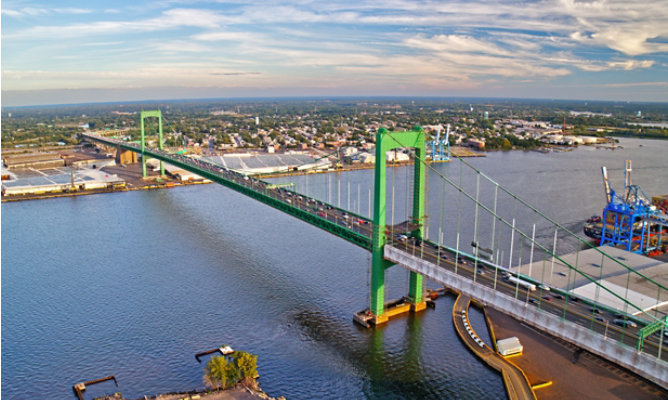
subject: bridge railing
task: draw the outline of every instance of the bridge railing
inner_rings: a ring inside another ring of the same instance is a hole
[[[111,145],[118,145],[125,149],[137,152],[147,157],[155,158],[196,174],[202,177],[225,186],[327,231],[365,249],[370,249],[371,245],[370,235],[370,224],[367,218],[346,212],[341,209],[285,188],[274,188],[267,182],[251,177],[201,158],[195,158],[179,154],[173,154],[156,149],[146,149],[142,152],[140,146],[114,139],[106,138],[84,133],[84,138]]]
[[[567,262],[559,256],[555,238],[552,245],[541,241],[542,237],[536,235],[536,227],[530,236],[516,224],[515,219],[501,214],[496,194],[492,205],[481,200],[480,179],[485,175],[474,169],[475,195],[466,192],[461,177],[459,183],[436,171],[444,183],[454,187],[460,204],[462,199],[469,201],[475,210],[467,215],[458,210],[455,214],[457,233],[448,235],[455,240],[445,241],[444,225],[439,226],[437,238],[420,247],[406,239],[400,241],[393,231],[389,236],[391,242],[431,259],[438,265],[453,268],[456,273],[467,274],[474,281],[504,290],[512,289],[515,298],[522,299],[529,305],[554,311],[554,303],[564,302],[558,309],[564,319],[576,317],[591,329],[614,332],[621,331],[620,342],[625,343],[638,339],[630,324],[619,327],[609,324],[618,311],[595,301],[589,301],[573,293],[568,285],[574,285],[576,275],[592,284],[596,289],[596,296],[607,291],[623,301],[625,309],[638,310],[641,318],[633,322],[642,325],[662,317],[647,312],[600,283],[600,278],[604,275],[602,261],[598,278],[586,273],[578,263]],[[226,186],[332,233],[366,249],[370,249],[372,227],[368,218],[345,210],[285,188],[275,188],[265,181],[250,177],[208,161],[148,148],[144,154],[164,161]],[[552,269],[549,265],[558,263],[568,270],[567,286],[561,289],[545,278],[546,272]],[[529,253],[530,265],[534,265],[534,257],[542,265],[540,279],[535,275],[513,267],[521,265],[523,251]],[[141,153],[140,146],[107,138],[101,138],[88,135],[90,139],[113,145]],[[602,260],[622,267],[628,281],[633,276],[641,276],[621,262],[602,252]],[[551,224],[556,231],[554,238],[579,237],[559,224]],[[655,344],[645,345],[643,350],[661,356],[662,340]],[[482,214],[487,214],[491,235],[484,236]],[[464,221],[473,222],[473,232],[468,232],[461,228]],[[603,311],[612,317],[603,324],[598,318]],[[657,301],[666,293],[663,287],[657,284]],[[427,245],[437,250],[437,256],[424,251]],[[446,262],[440,254],[441,250],[450,254],[450,262]],[[495,195],[501,188],[499,184],[488,179],[492,184]],[[503,277],[508,273],[519,279],[513,281]],[[464,250],[470,241],[474,245],[470,251]],[[535,208],[530,207],[531,214],[541,215]],[[513,193],[510,197],[521,204],[520,199]],[[536,291],[528,290],[529,284],[536,285]],[[507,264],[503,253],[504,249],[508,251]],[[625,316],[621,319],[633,321],[633,317]],[[479,273],[488,270],[486,274]]]
[[[428,262],[439,268],[443,269],[509,296],[523,303],[526,307],[535,308],[555,316],[562,320],[572,322],[618,342],[629,348],[638,348],[650,355],[668,362],[668,353],[664,352],[661,336],[641,337],[647,341],[639,347],[640,334],[638,329],[643,325],[621,326],[611,323],[618,311],[605,307],[601,307],[593,301],[573,295],[563,290],[553,288],[549,291],[540,288],[540,284],[523,280],[520,285],[508,277],[517,277],[506,268],[484,259],[478,258],[473,254],[426,240],[419,243],[410,239],[395,239],[390,240],[389,245]],[[598,310],[595,314],[598,319],[591,316],[594,309]],[[544,300],[547,296],[551,297],[549,301]]]
[[[477,272],[479,268],[493,273],[492,286],[507,286],[511,281],[516,297],[529,285],[535,285],[536,291],[532,304],[540,308],[553,308],[556,302],[563,304],[560,311],[566,319],[571,309],[580,314],[579,318],[593,330],[605,326],[607,330],[625,332],[623,341],[637,340],[637,329],[633,325],[642,326],[662,319],[666,316],[657,307],[668,302],[668,291],[665,286],[631,267],[619,257],[593,245],[483,173],[461,158],[453,157],[454,162],[439,170],[419,157],[414,161],[424,163],[430,173],[429,188],[444,191],[440,204],[431,204],[428,222],[433,244],[443,248],[451,254],[464,257],[476,272],[470,276],[474,281],[487,280]],[[634,284],[637,280],[643,283],[643,294],[639,295]],[[661,339],[654,348],[655,354],[660,354],[663,343]],[[600,257],[594,262],[590,261],[592,251]],[[587,260],[580,253],[590,248]],[[442,263],[441,259],[433,259],[437,263]],[[564,253],[573,253],[565,258]],[[510,277],[503,279],[504,274]]]

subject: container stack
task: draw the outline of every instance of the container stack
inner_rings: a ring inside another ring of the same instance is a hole
[[[658,196],[652,197],[652,204],[656,206],[658,210],[659,209],[668,214],[668,195],[661,195],[663,196]]]

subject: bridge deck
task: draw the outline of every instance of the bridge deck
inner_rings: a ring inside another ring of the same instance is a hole
[[[384,252],[385,258],[450,288],[456,290],[538,329],[588,350],[608,360],[623,366],[668,389],[668,356],[665,351],[657,354],[661,344],[659,337],[647,338],[642,352],[636,352],[638,328],[622,328],[608,323],[614,316],[614,312],[600,310],[584,300],[570,302],[554,297],[551,301],[544,300],[548,293],[537,290],[520,289],[502,280],[494,280],[494,272],[488,267],[483,268],[483,274],[474,272],[477,268],[469,262],[465,264],[439,260],[435,253],[426,246],[418,247],[407,244],[385,246]]]
[[[634,348],[637,341],[637,328],[620,328],[608,323],[614,319],[614,311],[602,309],[596,304],[573,297],[571,293],[554,291],[531,291],[518,285],[510,284],[500,278],[506,269],[453,249],[447,248],[428,241],[418,243],[407,240],[400,241],[396,236],[388,238],[390,246],[385,246],[385,259],[401,264],[410,269],[411,264],[420,264],[424,270],[414,271],[437,281],[444,272],[452,273],[461,278],[476,292],[491,289],[491,293],[518,303],[524,307],[524,315],[541,316],[545,313],[551,314],[557,321],[568,322],[570,329],[590,333],[598,333],[607,340]],[[212,163],[176,154],[170,154],[160,150],[151,149],[143,151],[146,156],[155,158],[204,177],[294,216],[368,250],[371,249],[373,227],[369,219],[285,188],[279,188],[264,181],[241,174]],[[668,360],[668,351],[660,352],[661,342],[656,338],[649,338],[646,342],[642,355],[662,358],[656,362],[666,365],[664,360]],[[143,153],[138,145],[84,133],[85,138],[139,153]],[[668,372],[658,380],[668,387]],[[396,234],[410,227],[398,224]],[[406,255],[415,258],[409,262],[405,262]],[[403,248],[402,254],[395,252]],[[484,297],[476,299],[485,301]]]
[[[367,250],[371,249],[371,240],[372,230],[370,220],[365,217],[349,212],[319,200],[308,197],[283,187],[278,187],[262,180],[244,175],[240,173],[210,162],[177,154],[172,154],[156,149],[146,149],[142,152],[148,157],[155,158],[225,186],[325,230]],[[84,138],[141,154],[142,150],[139,145],[89,134],[81,134]]]

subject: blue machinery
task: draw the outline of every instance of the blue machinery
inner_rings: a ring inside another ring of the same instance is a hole
[[[450,126],[448,123],[445,138],[441,139],[440,135],[441,131],[441,126],[438,127],[436,137],[434,140],[427,142],[431,149],[431,153],[430,153],[432,161],[447,161],[450,159],[449,136],[450,130]]]
[[[603,181],[607,200],[607,204],[603,212],[601,239],[601,245],[608,244],[614,246],[622,246],[628,251],[644,254],[661,248],[664,228],[668,226],[668,216],[653,206],[641,189],[636,185],[631,185],[631,161],[626,159],[625,172],[625,192],[623,197],[616,193],[609,184],[606,167],[602,167]]]

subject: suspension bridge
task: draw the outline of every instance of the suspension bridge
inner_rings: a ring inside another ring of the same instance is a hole
[[[420,127],[404,132],[391,132],[381,128],[376,135],[374,184],[368,215],[362,215],[358,202],[356,212],[307,195],[289,186],[272,183],[228,169],[213,162],[180,154],[170,154],[164,147],[161,111],[141,112],[141,140],[138,144],[90,133],[82,133],[83,139],[115,148],[118,153],[135,153],[141,156],[143,175],[147,177],[146,160],[151,157],[160,161],[160,174],[164,175],[164,163],[168,163],[238,192],[333,234],[371,253],[369,308],[355,315],[365,323],[380,325],[401,311],[420,312],[426,308],[423,281],[425,277],[484,304],[504,312],[527,324],[589,351],[668,388],[668,355],[663,348],[668,329],[668,318],[662,309],[668,302],[668,289],[607,250],[593,246],[460,158],[453,158],[460,165],[458,178],[441,173],[426,162],[425,133]],[[388,195],[385,154],[396,149],[410,149],[415,161],[407,180],[405,220],[395,223],[395,184]],[[440,225],[435,240],[428,237],[436,228],[429,225],[426,210],[426,170],[443,184]],[[408,294],[402,302],[385,302],[385,271],[395,264],[409,270]],[[146,147],[145,118],[158,118],[158,148]],[[595,273],[578,261],[593,253],[598,262]],[[515,216],[518,206],[529,212],[534,222],[518,222]],[[457,212],[444,212],[446,198],[456,199]],[[588,284],[592,296],[584,296],[571,289]],[[575,251],[568,257],[558,250],[564,248]],[[557,274],[566,283],[556,284],[552,278]],[[538,231],[554,231],[554,235],[536,235]],[[512,216],[504,215],[503,209],[513,208]],[[641,282],[644,295],[637,292],[637,282]],[[522,254],[529,258],[529,264],[522,264]],[[465,169],[473,179],[461,177]],[[386,223],[389,211],[392,222]],[[608,283],[614,276],[616,284]],[[446,187],[452,188],[446,197]]]

